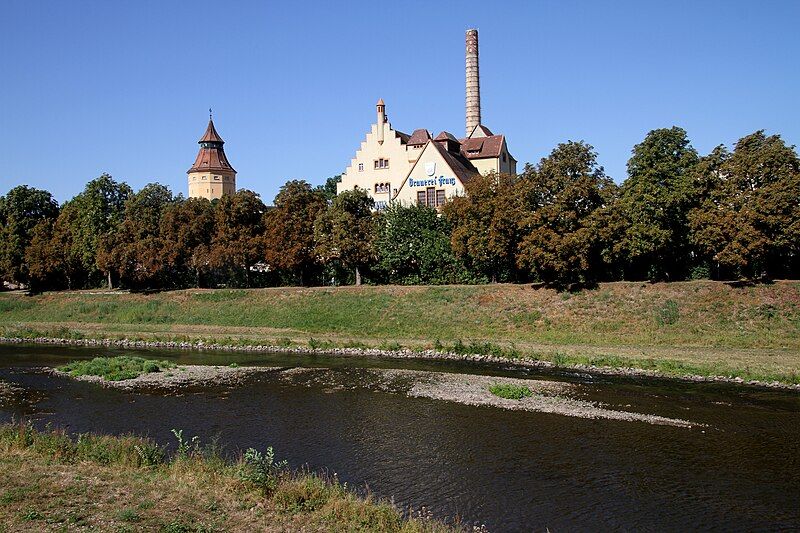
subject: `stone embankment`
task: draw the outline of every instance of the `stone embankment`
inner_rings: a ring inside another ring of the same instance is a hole
[[[373,348],[317,348],[294,346],[260,345],[231,345],[215,343],[176,341],[147,341],[123,339],[79,339],[44,337],[27,338],[17,337],[0,337],[0,344],[22,344],[26,343],[92,347],[98,346],[134,349],[147,348],[265,353],[274,353],[308,355],[326,355],[358,357],[371,357],[393,359],[413,359],[470,362],[487,364],[508,365],[524,368],[557,368],[552,362],[526,358],[509,358],[491,355],[465,354],[433,350],[421,350],[417,351],[408,349],[392,350]],[[721,382],[800,391],[800,384],[789,384],[776,381],[770,382],[743,379],[739,377],[692,375],[677,376],[652,370],[624,367],[601,367],[590,365],[575,364],[560,368],[601,375],[662,378],[698,382]]]

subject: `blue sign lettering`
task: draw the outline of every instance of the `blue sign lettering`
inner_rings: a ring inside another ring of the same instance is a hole
[[[424,187],[452,185],[454,186],[456,185],[456,181],[455,177],[450,177],[440,176],[437,178],[433,178],[425,179],[421,180],[409,179],[409,187]]]

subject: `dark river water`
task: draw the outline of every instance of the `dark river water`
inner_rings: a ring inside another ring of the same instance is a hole
[[[429,508],[436,517],[486,525],[490,531],[706,530],[737,531],[800,530],[800,394],[714,384],[695,384],[625,378],[599,378],[586,375],[483,368],[471,365],[332,357],[311,357],[146,350],[139,354],[190,364],[251,364],[332,368],[342,382],[357,382],[362,368],[392,367],[467,373],[476,372],[577,382],[582,399],[598,401],[609,407],[690,420],[706,427],[683,428],[613,420],[595,420],[464,405],[360,388],[336,390],[324,387],[303,387],[262,379],[234,389],[208,389],[177,396],[123,392],[39,373],[34,367],[118,352],[112,349],[0,346],[0,377],[32,391],[37,402],[0,407],[0,422],[27,416],[40,426],[50,423],[74,432],[137,433],[170,444],[172,427],[208,442],[216,437],[230,454],[249,447],[273,446],[279,459],[287,459],[291,466],[325,470],[351,485],[394,500],[400,508]]]

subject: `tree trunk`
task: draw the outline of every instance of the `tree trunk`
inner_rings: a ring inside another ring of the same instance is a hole
[[[111,272],[109,269],[107,272],[107,278],[108,288],[109,290],[113,289],[112,276]]]
[[[357,265],[355,268],[355,285],[360,287],[361,283],[361,274],[359,269]]]

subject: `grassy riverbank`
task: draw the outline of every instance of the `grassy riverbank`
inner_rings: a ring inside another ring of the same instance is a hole
[[[434,532],[451,530],[440,523],[427,519],[404,519],[391,504],[357,496],[335,481],[308,474],[292,474],[265,454],[248,453],[235,463],[225,461],[212,450],[185,444],[174,459],[166,460],[162,449],[149,441],[133,437],[112,437],[87,434],[72,439],[61,431],[38,432],[26,425],[0,425],[0,466],[5,474],[0,479],[0,531],[32,531],[92,528],[107,531],[147,531],[180,532],[224,530],[249,531],[377,531]]]
[[[574,294],[519,285],[404,287],[283,288],[252,290],[189,290],[147,295],[118,292],[62,292],[29,297],[19,294],[0,294],[0,333],[9,336],[46,336],[188,341],[289,346],[436,349],[542,359],[566,366],[577,364],[651,369],[670,375],[720,375],[794,383],[800,381],[800,282],[777,282],[773,284],[738,287],[718,282],[697,281],[662,284],[619,282]]]

